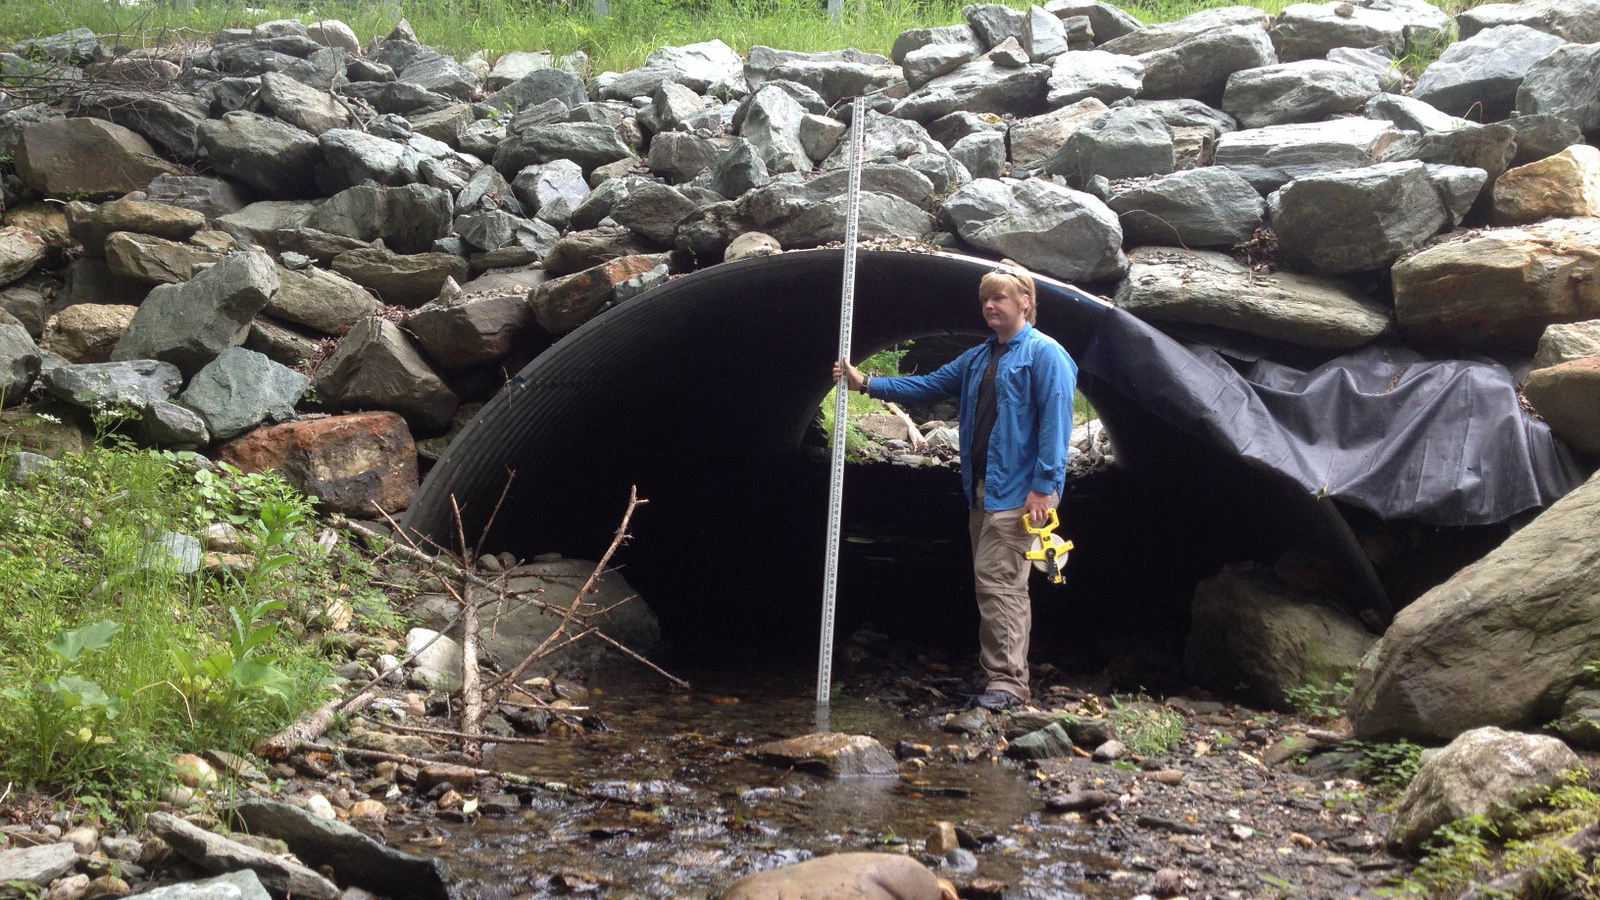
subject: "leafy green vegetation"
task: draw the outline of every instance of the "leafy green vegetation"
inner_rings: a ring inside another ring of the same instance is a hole
[[[118,797],[150,796],[168,776],[173,753],[209,749],[244,750],[312,705],[328,672],[307,636],[350,609],[382,611],[385,600],[367,585],[367,563],[343,542],[325,550],[313,540],[313,503],[271,474],[245,474],[225,465],[212,470],[194,455],[143,450],[98,448],[68,457],[0,493],[0,644],[0,744],[13,751],[0,756],[0,778],[22,786],[87,795],[115,791]],[[192,537],[212,523],[234,524],[247,552],[201,560]]]
[[[635,67],[655,48],[718,38],[740,53],[757,44],[793,50],[816,51],[850,47],[886,54],[896,36],[905,29],[962,22],[960,0],[850,0],[838,21],[829,20],[823,0],[610,0],[610,16],[594,17],[584,0],[357,0],[319,9],[317,14],[346,21],[363,40],[386,34],[400,17],[408,18],[421,40],[460,57],[483,51],[491,60],[511,50],[546,50],[557,54],[588,53],[597,71]],[[303,4],[276,1],[247,4],[233,0],[204,0],[127,5],[103,0],[58,0],[52,3],[0,3],[0,39],[9,42],[85,27],[128,46],[205,40],[221,28],[247,26],[278,18],[311,18]],[[1146,23],[1170,21],[1206,8],[1233,5],[1227,0],[1134,0],[1120,5]],[[1445,0],[1437,5],[1453,13],[1487,0]],[[1255,5],[1270,13],[1280,12],[1292,0],[1262,0]],[[1025,0],[1005,0],[1010,5],[1025,9]]]
[[[885,402],[857,392],[848,392],[846,400],[848,415],[845,431],[846,458],[858,460],[868,455],[868,438],[855,426],[855,420],[863,415],[888,412]],[[892,376],[900,374],[899,364],[913,344],[910,340],[874,354],[859,364],[858,368],[865,374],[871,376]],[[831,442],[833,433],[837,388],[830,390],[823,400],[820,409],[821,413],[819,425],[826,439]]]
[[[1450,898],[1478,887],[1484,896],[1511,896],[1487,885],[1508,873],[1526,873],[1530,880],[1528,890],[1516,896],[1565,896],[1595,900],[1600,897],[1600,863],[1564,841],[1600,819],[1600,794],[1595,794],[1592,773],[1578,768],[1536,799],[1528,810],[1516,813],[1500,806],[1488,813],[1466,817],[1441,828],[1425,846],[1425,856],[1415,869],[1379,893],[1383,896],[1405,898]]]
[[[1181,713],[1142,698],[1113,698],[1109,716],[1117,737],[1130,752],[1142,756],[1157,756],[1171,751],[1182,738],[1185,720]]]
[[[1343,711],[1354,685],[1354,671],[1345,671],[1333,685],[1316,684],[1308,682],[1285,691],[1285,700],[1292,710],[1306,716],[1323,719],[1337,718]]]

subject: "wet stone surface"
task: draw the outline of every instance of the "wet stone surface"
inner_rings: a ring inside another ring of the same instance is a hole
[[[1284,892],[1315,898],[1367,896],[1402,865],[1381,850],[1387,817],[1373,812],[1380,799],[1373,789],[1337,771],[1349,754],[1314,752],[1333,740],[1313,723],[1204,700],[1180,698],[1122,700],[1035,676],[1037,711],[998,715],[965,711],[966,685],[945,666],[882,665],[844,646],[841,654],[852,662],[825,722],[820,724],[804,668],[755,678],[729,665],[707,676],[675,669],[696,683],[694,692],[676,692],[645,677],[592,685],[582,717],[558,715],[545,743],[486,746],[483,767],[570,786],[570,794],[505,785],[456,785],[462,792],[505,793],[469,813],[437,789],[388,819],[386,835],[397,848],[445,858],[465,895],[491,900],[596,894],[611,897],[715,897],[742,875],[834,852],[872,851],[910,854],[955,884],[963,897],[1049,898],[1163,896],[1246,899]],[[764,762],[752,750],[765,743],[824,730],[871,736],[898,756],[899,778],[838,781]],[[1125,728],[1121,756],[1102,763],[1105,727],[1075,728],[1071,755],[1023,761],[1007,757],[1008,743],[1047,722],[1129,721],[1120,703],[1167,727],[1172,749],[1147,756]],[[1267,766],[1268,750],[1290,735],[1302,740],[1284,769]]]

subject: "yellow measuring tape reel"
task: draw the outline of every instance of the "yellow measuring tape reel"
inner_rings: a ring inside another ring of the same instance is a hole
[[[1041,527],[1033,527],[1026,512],[1021,516],[1023,527],[1034,538],[1024,557],[1033,562],[1034,567],[1045,574],[1052,583],[1061,584],[1064,579],[1062,571],[1069,551],[1074,548],[1074,543],[1053,533],[1060,523],[1055,509],[1050,509],[1047,522]]]

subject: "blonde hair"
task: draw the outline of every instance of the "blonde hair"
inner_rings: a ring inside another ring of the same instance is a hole
[[[1036,324],[1037,305],[1035,280],[1027,270],[1010,259],[1001,259],[1000,265],[983,276],[978,291],[980,302],[985,301],[1008,285],[1014,285],[1020,288],[1023,296],[1024,314],[1026,321],[1031,324]]]

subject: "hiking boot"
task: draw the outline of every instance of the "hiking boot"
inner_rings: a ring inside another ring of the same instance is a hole
[[[979,694],[974,697],[971,705],[988,710],[998,710],[1023,706],[1024,702],[1021,698],[1007,691],[999,689],[990,689]]]

